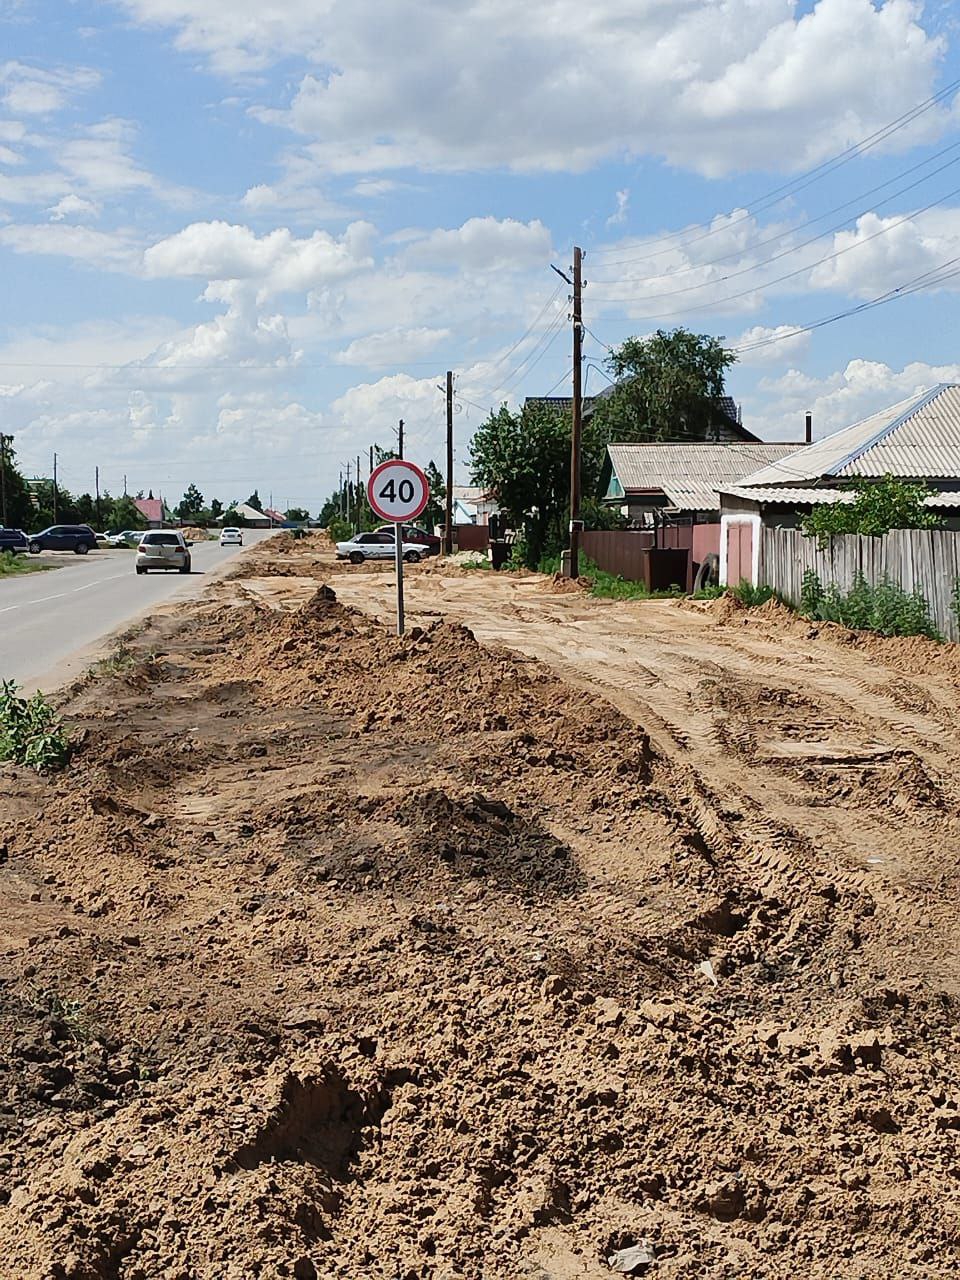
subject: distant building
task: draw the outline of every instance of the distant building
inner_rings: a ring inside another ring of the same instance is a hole
[[[148,528],[160,528],[167,524],[173,524],[176,519],[166,506],[162,498],[135,498],[134,504],[147,523]]]

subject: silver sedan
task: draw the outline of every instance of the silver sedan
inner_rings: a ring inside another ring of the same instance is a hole
[[[337,543],[336,548],[337,558],[349,560],[352,564],[360,564],[369,559],[385,560],[395,558],[395,534],[391,532],[369,532],[359,534],[347,541]],[[403,543],[403,560],[409,563],[416,563],[430,554],[430,547],[420,544]]]

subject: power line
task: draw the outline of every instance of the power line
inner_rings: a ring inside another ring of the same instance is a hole
[[[713,227],[684,241],[685,245],[697,243],[739,224],[767,208],[777,205],[878,145],[904,128],[939,103],[960,86],[960,77],[949,83],[929,98],[861,140],[783,185],[773,189],[744,210],[743,215],[722,227]],[[683,239],[687,232],[681,231],[662,238],[659,243],[666,244]],[[602,257],[621,251],[618,247],[607,250],[592,250],[592,257]],[[659,256],[663,249],[632,259],[636,261],[643,261]]]
[[[867,237],[790,272],[768,281],[762,282],[746,290],[711,301],[707,301],[674,311],[632,316],[622,318],[632,320],[658,320],[714,308],[765,290],[810,271],[827,262],[833,261],[865,245],[960,194],[960,187],[910,214],[906,215]],[[643,303],[659,296],[668,297],[690,291],[684,289],[661,295],[652,295],[638,300]],[[629,298],[593,299],[598,302],[630,302]],[[709,288],[709,284],[697,288]]]
[[[873,194],[946,154],[960,148],[960,141],[943,149],[935,155],[906,170],[887,181],[818,216],[809,219],[790,229],[788,233],[781,233],[755,242],[749,247],[752,251],[771,243],[784,240],[787,234],[792,235]],[[743,255],[748,250],[736,249],[731,252],[703,262],[645,277],[622,277],[618,279],[594,279],[594,283],[603,284],[629,283],[638,285],[651,281],[687,274]],[[897,191],[852,215],[855,220],[912,190],[960,161],[960,156],[955,158]],[[765,260],[759,266],[802,248],[846,227],[850,219],[848,218],[809,239]],[[619,265],[612,262],[609,266]]]

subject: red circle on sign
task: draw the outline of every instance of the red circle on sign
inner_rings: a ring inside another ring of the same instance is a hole
[[[378,465],[371,473],[367,482],[367,499],[372,511],[383,520],[399,524],[416,519],[426,508],[430,497],[429,483],[425,474],[417,465],[404,459],[390,459]],[[392,513],[378,504],[375,487],[384,475],[392,470],[414,474],[421,486],[421,496],[417,503],[401,513]]]

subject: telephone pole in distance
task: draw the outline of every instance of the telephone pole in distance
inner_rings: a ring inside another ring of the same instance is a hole
[[[446,378],[446,481],[445,504],[444,537],[443,542],[444,554],[450,556],[453,552],[452,496],[453,477],[453,371],[447,371]]]

